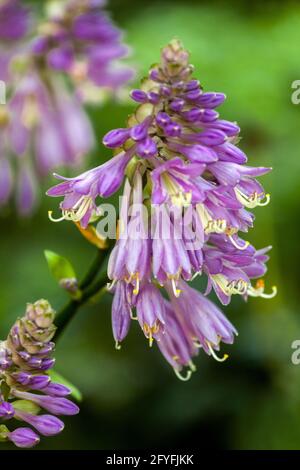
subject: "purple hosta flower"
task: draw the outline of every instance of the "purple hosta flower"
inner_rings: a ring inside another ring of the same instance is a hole
[[[186,248],[185,241],[182,234],[181,218],[177,211],[170,214],[167,207],[164,206],[160,207],[155,207],[152,215],[153,219],[153,225],[154,231],[152,235],[152,255],[153,253],[152,269],[154,278],[162,285],[168,280],[170,280],[176,297],[180,295],[180,289],[177,288],[177,283],[181,276],[189,280],[192,276],[192,265]]]
[[[55,13],[50,13],[46,22],[34,16],[33,7],[27,9],[17,0],[2,0],[0,7],[0,78],[7,83],[7,106],[1,110],[0,123],[1,146],[0,151],[0,205],[6,204],[15,188],[17,206],[21,215],[28,215],[36,208],[39,194],[39,182],[57,167],[68,166],[79,166],[94,144],[94,136],[90,121],[83,107],[82,98],[100,100],[108,91],[117,90],[132,77],[132,70],[127,67],[119,68],[116,60],[125,56],[128,50],[122,43],[122,38],[120,33],[103,10],[101,2],[70,0],[55,3]],[[66,77],[60,77],[59,70],[73,80],[71,90],[64,85]]]
[[[93,144],[93,133],[88,119],[81,105],[76,97],[72,97],[61,82],[54,82],[48,87],[36,72],[29,72],[21,79],[17,89],[12,96],[6,107],[7,118],[0,119],[1,134],[3,138],[0,151],[1,155],[0,166],[2,170],[1,175],[4,181],[0,193],[0,202],[7,202],[15,182],[17,207],[22,215],[26,215],[32,212],[38,202],[38,194],[39,180],[46,177],[52,169],[65,165],[78,165],[82,160],[84,154],[88,152]],[[12,167],[16,167],[16,176],[13,175]],[[10,155],[13,165],[8,161],[8,153]]]
[[[28,8],[27,8],[22,5],[20,0],[2,0],[0,6],[0,79],[8,83],[11,77],[10,63],[16,52],[20,53],[23,49],[23,42],[29,30],[30,22],[30,16]]]
[[[227,354],[220,358],[215,351],[219,350],[221,341],[228,344],[232,344],[234,340],[234,336],[237,332],[233,326],[219,309],[209,300],[197,291],[189,286],[181,280],[179,285],[182,293],[179,297],[175,296],[170,285],[165,286],[172,302],[165,301],[165,328],[163,332],[158,335],[157,345],[164,356],[173,368],[177,376],[182,380],[188,380],[196,369],[192,360],[194,356],[198,355],[199,349],[203,349],[208,355],[212,355],[217,361],[222,362],[228,358]],[[186,375],[181,374],[184,367],[188,369]]]
[[[114,294],[112,306],[112,327],[114,339],[115,339],[116,349],[120,349],[119,343],[127,336],[129,329],[132,316],[131,311],[131,303],[129,299],[129,288],[128,284],[124,281],[119,281],[115,283]]]
[[[215,235],[211,237],[210,242],[216,244],[204,247],[204,270],[208,276],[208,284],[206,293],[208,294],[213,287],[220,301],[226,306],[230,301],[231,295],[235,294],[239,294],[246,297],[248,295],[256,297],[272,298],[276,295],[277,289],[273,286],[271,295],[264,292],[264,285],[261,279],[255,288],[251,286],[251,279],[263,276],[266,272],[266,268],[265,264],[269,257],[264,254],[270,249],[270,247],[257,251],[250,243],[242,252],[230,243],[228,243],[227,239],[219,235]]]
[[[13,171],[12,167],[8,153],[9,146],[7,138],[7,131],[6,131],[9,121],[9,116],[6,108],[2,105],[0,109],[0,206],[5,205],[8,201],[12,192],[14,181]],[[0,66],[1,69],[1,63]]]
[[[21,81],[16,91],[8,104],[8,108],[10,115],[10,122],[8,128],[12,149],[19,156],[28,154],[33,150],[36,156],[38,174],[47,175],[51,169],[64,164],[76,164],[80,163],[82,156],[87,153],[93,144],[93,135],[90,123],[81,105],[67,90],[60,81],[53,82],[50,89],[37,73],[32,72],[27,74]]]
[[[25,315],[13,325],[6,340],[0,343],[0,382],[1,386],[0,399],[0,419],[8,420],[14,417],[32,426],[42,435],[49,436],[57,434],[63,430],[64,426],[63,422],[54,415],[73,415],[79,412],[78,406],[65,397],[71,393],[69,388],[61,384],[53,382],[47,372],[54,365],[54,360],[51,356],[55,345],[51,340],[56,330],[53,322],[55,314],[47,300],[40,300],[32,304],[28,304]],[[29,428],[20,428],[12,432],[0,424],[0,437],[11,441],[20,447],[31,447],[39,442],[39,436]],[[53,414],[39,414],[41,407]],[[8,397],[4,399],[2,393],[6,393]]]
[[[34,209],[37,203],[37,182],[32,168],[30,162],[20,164],[17,181],[17,188],[16,201],[18,209],[20,215],[25,216],[31,213]]]
[[[129,330],[131,320],[138,320],[142,330],[149,341],[149,345],[152,346],[154,337],[156,339],[164,331],[165,319],[165,309],[164,300],[158,288],[148,281],[143,282],[138,292],[134,293],[134,291],[128,282],[124,281],[117,281],[114,287],[114,295],[112,307],[112,325],[114,338],[116,342],[116,348],[120,349],[119,343],[125,338]],[[136,317],[133,317],[132,310],[136,308]]]
[[[244,206],[251,209],[257,206],[262,206],[267,205],[270,199],[270,195],[266,194],[260,183],[253,178],[263,175],[271,171],[271,168],[242,166],[237,164],[224,162],[218,162],[207,166],[209,171],[216,177],[220,185],[231,185],[234,189],[237,200]]]
[[[134,178],[134,185],[132,189],[127,179],[124,189],[119,226],[119,237],[109,259],[108,268],[108,277],[113,281],[109,287],[112,288],[117,280],[124,280],[134,286],[133,294],[138,295],[140,283],[143,279],[148,279],[151,270],[150,253],[151,246],[150,246],[148,222],[147,218],[148,214],[146,208],[143,204],[142,181],[142,176],[138,169]],[[132,205],[129,212],[130,201],[132,201]]]
[[[132,155],[130,151],[119,154],[107,162],[74,178],[68,178],[55,174],[54,176],[64,181],[48,190],[47,195],[52,196],[64,196],[64,199],[60,206],[62,213],[62,217],[53,220],[52,211],[49,214],[50,219],[55,222],[63,220],[70,220],[81,223],[82,227],[86,227],[93,215],[99,215],[95,200],[98,196],[103,197],[107,197],[114,193],[120,186],[123,180],[125,169]]]
[[[164,300],[158,288],[148,282],[142,286],[141,290],[138,295],[136,302],[137,319],[145,335],[149,340],[149,345],[152,346],[153,338],[157,337],[158,333],[164,330],[165,316],[165,309]]]
[[[253,227],[254,216],[246,210],[237,198],[233,189],[229,189],[225,186],[220,186],[210,191],[206,191],[206,199],[202,202],[197,204],[195,209],[201,221],[205,235],[210,236],[210,234],[223,234],[228,236],[228,238],[235,247],[241,250],[246,249],[249,243],[244,241],[237,244],[236,239],[236,235],[239,230],[247,233],[249,227]]]
[[[48,18],[46,22],[40,26],[41,33],[33,42],[32,51],[38,57],[45,59],[49,68],[69,73],[79,86],[86,85],[88,79],[95,85],[110,90],[116,90],[133,77],[133,71],[128,67],[121,66],[118,60],[126,56],[128,52],[128,48],[122,44],[122,35],[118,28],[114,26],[107,14],[102,9],[104,2],[97,2],[77,0],[67,0],[60,3],[54,11],[49,10]]]
[[[8,42],[12,41],[16,41],[22,39],[26,34],[28,30],[29,23],[28,10],[23,6],[19,0],[5,0],[1,2],[0,11],[0,39]]]
[[[192,373],[195,369],[192,359],[198,352],[198,347],[196,347],[195,342],[188,334],[185,325],[182,321],[181,317],[176,314],[169,301],[165,300],[165,326],[164,331],[159,332],[157,344],[160,350],[163,355],[173,368],[179,379],[184,381],[189,379]],[[182,369],[185,367],[189,368],[188,369],[186,376],[182,375]]]
[[[182,159],[177,157],[159,165],[151,174],[153,184],[152,201],[155,204],[161,204],[169,200],[170,200],[173,205],[183,206],[193,204],[201,201],[205,198],[204,193],[194,182],[203,172],[205,168],[205,164],[185,164]]]
[[[174,311],[181,320],[186,334],[191,338],[196,346],[202,348],[208,354],[213,356],[216,360],[223,361],[229,356],[225,354],[221,359],[217,356],[214,350],[219,350],[221,341],[228,344],[232,344],[234,340],[234,336],[237,332],[233,326],[219,309],[209,300],[197,291],[181,281],[180,285],[182,293],[180,297],[176,298],[173,294],[171,289],[167,289],[171,298],[171,303]]]

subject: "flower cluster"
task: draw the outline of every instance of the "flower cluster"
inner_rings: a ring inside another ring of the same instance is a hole
[[[83,95],[88,97],[92,88],[88,85],[88,81],[99,87],[116,90],[131,78],[134,72],[129,68],[121,65],[115,60],[122,58],[128,54],[128,48],[122,44],[122,35],[120,30],[113,25],[107,14],[102,9],[106,2],[102,0],[68,0],[65,2],[55,1],[50,4],[48,21],[40,25],[40,33],[33,43],[33,51],[40,59],[45,60],[50,69],[67,72],[71,77],[81,88]]]
[[[55,361],[52,357],[55,345],[51,340],[55,332],[56,328],[53,323],[55,314],[47,300],[40,300],[32,304],[28,304],[25,315],[13,325],[6,340],[0,342],[0,420],[8,421],[14,418],[31,426],[40,434],[46,436],[52,436],[61,432],[64,427],[64,423],[54,415],[72,415],[77,414],[79,410],[77,406],[65,397],[71,393],[70,389],[63,385],[52,381],[49,372]],[[19,427],[11,432],[4,423],[0,427],[0,440],[9,440],[19,447],[31,447],[37,444],[40,439],[38,434],[29,427]],[[42,408],[50,414],[39,414]]]
[[[49,8],[47,19],[37,19],[32,10],[23,6],[19,0],[4,0],[0,6],[0,78],[6,85],[6,105],[0,105],[0,206],[6,204],[14,191],[19,214],[28,215],[34,208],[38,200],[38,182],[46,176],[55,168],[63,166],[79,166],[85,156],[94,145],[94,137],[91,124],[83,106],[83,101],[89,99],[98,100],[126,83],[132,75],[132,69],[115,66],[115,60],[124,56],[127,50],[123,45],[120,31],[114,26],[102,8],[103,2],[70,0],[55,2],[56,8]],[[48,6],[54,2],[46,2]],[[93,79],[93,87],[89,85]]]
[[[195,367],[192,360],[200,348],[222,362],[228,355],[219,358],[215,351],[219,350],[221,341],[232,344],[236,330],[218,308],[206,296],[213,289],[223,305],[227,305],[235,293],[246,299],[250,296],[269,298],[276,294],[276,287],[271,294],[265,293],[264,282],[260,278],[265,274],[268,248],[257,250],[238,235],[253,226],[254,216],[248,209],[266,205],[270,198],[255,178],[269,172],[270,168],[246,166],[247,157],[237,145],[240,130],[236,123],[220,119],[216,109],[225,99],[224,93],[204,92],[200,82],[192,78],[193,68],[189,63],[189,54],[176,39],[163,49],[160,63],[152,67],[147,78],[142,81],[141,89],[133,90],[130,96],[139,104],[135,112],[128,118],[127,127],[110,131],[103,139],[104,145],[114,150],[115,155],[110,161],[75,178],[69,179],[61,177],[64,181],[47,192],[51,196],[65,196],[61,206],[62,218],[79,222],[84,228],[100,214],[95,198],[109,196],[117,190],[125,178],[117,241],[111,253],[108,267],[109,287],[114,293],[112,312],[113,331],[117,346],[126,336],[132,318],[137,319],[150,344],[156,339],[158,346],[179,377],[188,378]],[[188,284],[196,275],[205,275],[208,281],[204,296]],[[189,369],[184,377],[181,372],[185,365]],[[162,295],[162,287],[169,298]],[[256,278],[257,282],[253,286],[251,280]]]

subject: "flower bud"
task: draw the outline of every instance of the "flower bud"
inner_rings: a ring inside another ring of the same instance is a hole
[[[45,414],[46,415],[32,415],[28,413],[24,412],[18,412],[17,414],[18,418],[31,425],[44,436],[52,436],[57,434],[61,432],[64,428],[64,424],[61,420],[54,416]]]
[[[70,394],[71,392],[71,390],[67,387],[61,384],[57,383],[51,382],[43,389],[43,393],[48,394],[52,396],[66,396]]]
[[[29,428],[23,427],[25,428],[19,428],[14,431],[9,433],[7,437],[11,441],[18,447],[25,448],[29,448],[34,446],[38,444],[40,440],[39,436],[33,431]]]
[[[122,146],[126,141],[129,137],[130,133],[129,129],[116,129],[109,132],[104,136],[103,141],[104,145],[110,148],[116,148]]]
[[[47,328],[52,324],[54,319],[55,313],[51,306],[47,300],[42,299],[32,304],[27,304],[26,315],[29,320],[34,321],[39,328]]]
[[[5,420],[13,417],[15,413],[13,406],[9,403],[7,402],[3,402],[1,403],[0,404],[0,418]]]

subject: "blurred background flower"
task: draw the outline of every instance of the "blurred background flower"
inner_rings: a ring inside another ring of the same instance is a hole
[[[157,60],[159,49],[176,35],[192,53],[192,59],[204,89],[226,92],[227,99],[220,109],[223,119],[238,121],[243,139],[239,145],[249,158],[249,165],[272,166],[274,170],[264,178],[264,187],[271,195],[271,202],[262,212],[257,209],[255,231],[249,231],[249,241],[259,247],[271,242],[273,248],[266,282],[278,285],[278,296],[272,300],[250,299],[246,305],[237,297],[225,309],[226,315],[239,331],[229,359],[223,364],[214,363],[203,355],[196,361],[197,371],[188,383],[179,382],[155,348],[151,350],[138,332],[138,325],[134,325],[120,351],[115,351],[110,322],[111,296],[105,296],[100,304],[83,308],[61,338],[56,351],[58,370],[80,388],[84,396],[80,414],[67,420],[64,434],[45,440],[38,449],[77,449],[173,447],[203,446],[217,449],[242,448],[300,449],[300,368],[291,363],[291,343],[300,337],[298,270],[300,258],[298,246],[298,223],[300,189],[298,181],[300,168],[299,149],[300,107],[291,103],[291,83],[299,78],[300,5],[291,1],[247,2],[231,0],[196,1],[182,0],[165,1],[111,0],[109,7],[115,21],[127,33],[126,39],[135,52],[134,58],[140,69],[139,76],[147,75],[148,65]],[[19,221],[12,215],[1,218],[0,256],[2,268],[0,278],[0,299],[1,337],[5,337],[16,317],[22,313],[24,303],[45,296],[56,309],[65,302],[65,295],[50,278],[42,253],[44,247],[55,250],[73,261],[79,275],[84,273],[94,255],[94,248],[86,243],[70,223],[52,224],[47,220],[47,210],[56,208],[56,201],[45,197],[34,221]],[[98,141],[111,129],[124,126],[127,115],[134,110],[134,103],[122,106],[107,102],[101,108],[89,107],[88,110]],[[97,154],[92,154],[91,167],[102,163],[111,157],[111,151],[97,144]],[[194,285],[202,290],[201,280],[197,279]]]
[[[0,4],[0,78],[6,82],[7,104],[1,106],[0,119],[1,148],[0,155],[1,181],[3,185],[0,195],[0,206],[5,205],[13,193],[16,200],[18,212],[22,215],[28,215],[36,208],[40,194],[40,183],[55,168],[64,166],[71,167],[82,165],[94,145],[94,137],[92,125],[84,107],[84,102],[89,100],[98,105],[111,96],[115,96],[133,75],[133,70],[127,66],[120,67],[116,60],[124,57],[128,51],[122,42],[122,34],[103,9],[104,1],[80,0],[51,1],[43,2],[46,11],[38,13],[38,5],[31,5],[15,0],[3,0]]]

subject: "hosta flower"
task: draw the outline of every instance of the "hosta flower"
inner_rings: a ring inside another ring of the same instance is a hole
[[[80,88],[79,89],[83,96],[88,98],[93,89],[87,82],[91,81],[95,86],[110,90],[116,90],[133,77],[133,69],[121,65],[117,60],[122,58],[128,54],[128,49],[122,42],[122,33],[112,22],[108,15],[103,9],[105,2],[101,0],[97,1],[91,0],[63,0],[48,2],[48,17],[45,22],[41,24],[39,29],[40,33],[34,40],[32,49],[38,60],[45,60],[50,69],[67,72]]]
[[[92,127],[83,105],[83,86],[93,80],[93,89],[89,91],[89,96],[112,92],[124,85],[133,73],[131,69],[116,69],[114,59],[125,56],[126,49],[123,45],[120,31],[114,26],[102,9],[102,2],[69,0],[56,3],[55,13],[49,13],[50,16],[46,22],[35,14],[34,8],[24,7],[19,0],[4,0],[0,5],[0,78],[6,82],[6,105],[1,105],[0,118],[0,163],[1,175],[0,206],[6,205],[13,193],[20,214],[28,216],[38,204],[40,183],[57,167],[79,167],[95,143]]]
[[[21,4],[19,0],[4,0],[1,2],[0,17],[0,38],[8,42],[12,41],[16,41],[22,39],[26,33],[29,25],[29,19],[28,12],[25,7]]]
[[[248,209],[268,204],[270,198],[256,178],[268,172],[271,168],[247,166],[247,155],[237,146],[240,129],[237,124],[219,118],[219,114],[216,110],[225,100],[224,93],[204,92],[199,81],[193,78],[193,68],[189,63],[189,54],[178,41],[173,41],[162,50],[160,63],[152,67],[147,78],[142,81],[141,89],[131,91],[131,96],[139,105],[128,119],[126,127],[112,130],[103,137],[104,146],[115,150],[111,164],[121,160],[124,164],[111,186],[110,194],[118,188],[123,175],[125,183],[118,227],[118,238],[110,256],[108,266],[109,288],[114,294],[112,313],[113,332],[117,347],[127,334],[132,319],[137,319],[150,344],[156,339],[160,349],[179,377],[187,379],[195,368],[192,360],[200,349],[217,360],[225,360],[228,356],[217,356],[221,342],[232,344],[237,331],[222,313],[206,296],[213,289],[221,302],[227,306],[234,294],[240,294],[245,300],[249,297],[272,298],[276,293],[276,288],[266,292],[262,278],[266,272],[267,253],[270,247],[258,250],[240,236],[253,226],[254,216]],[[76,181],[71,189],[66,182],[49,191],[49,195],[64,195],[65,199],[61,206],[63,218],[80,218],[83,225],[94,220],[93,212],[78,211]],[[95,187],[94,196],[107,196],[97,185],[103,185],[102,171],[109,163],[79,176],[79,187],[85,187],[88,194]],[[197,276],[206,276],[207,288],[203,296],[188,285]],[[64,203],[70,198],[69,209],[74,216],[65,213]],[[188,367],[187,375],[181,376],[182,367]],[[71,200],[76,191],[77,198]]]
[[[6,340],[0,342],[0,419],[7,423],[0,425],[0,440],[11,440],[17,447],[31,447],[37,444],[40,440],[38,433],[44,436],[56,435],[64,429],[64,422],[55,415],[73,415],[78,413],[79,409],[74,403],[65,397],[71,393],[70,389],[63,385],[52,381],[49,373],[55,362],[52,356],[55,344],[51,341],[56,330],[53,322],[55,314],[47,300],[40,300],[32,304],[28,304],[25,315],[13,325]],[[19,423],[23,422],[33,428],[21,427],[11,432],[8,427],[11,418],[17,418]],[[44,409],[47,413],[42,413]]]
[[[37,199],[38,177],[46,177],[52,169],[63,165],[68,166],[78,165],[92,146],[94,139],[91,126],[87,116],[78,100],[70,95],[68,91],[59,80],[50,91],[38,74],[33,71],[22,78],[17,89],[7,105],[7,121],[2,127],[6,145],[3,151],[2,158],[10,168],[10,161],[5,154],[10,149],[17,157],[16,165],[17,175],[17,200],[20,213],[25,215],[33,209]],[[6,202],[9,191],[8,189],[0,200],[0,202]],[[35,162],[30,158],[33,151],[35,156]]]
[[[130,152],[123,152],[102,165],[73,178],[67,178],[54,174],[57,178],[65,181],[48,190],[47,194],[50,196],[64,196],[64,200],[60,206],[62,213],[62,217],[58,219],[53,219],[50,211],[49,215],[52,221],[59,221],[64,219],[76,222],[81,222],[82,227],[86,228],[92,216],[98,213],[97,207],[94,200],[98,197],[107,197],[115,192],[121,186],[124,176],[124,171],[127,164],[132,155]]]
[[[182,293],[177,299],[168,287],[167,287],[171,300],[171,304],[168,310],[172,309],[170,316],[174,325],[174,317],[177,318],[177,324],[180,323],[180,329],[170,326],[168,329],[168,318],[166,321],[166,328],[171,339],[179,343],[189,344],[192,352],[188,362],[178,353],[171,358],[175,363],[174,368],[180,371],[182,365],[189,366],[192,372],[193,366],[190,362],[192,358],[197,352],[199,348],[203,349],[208,355],[212,355],[217,361],[223,361],[227,359],[228,355],[220,357],[214,352],[219,350],[221,342],[232,344],[234,340],[234,335],[238,333],[233,326],[219,309],[209,300],[197,291],[181,281],[180,286]],[[158,345],[164,353],[164,336],[161,334],[162,348],[158,341]],[[180,330],[181,338],[177,338]]]
[[[30,27],[31,21],[29,10],[23,5],[22,5],[20,0],[2,0],[0,6],[0,79],[6,81],[6,82],[11,79],[11,74],[9,69],[9,65],[11,60],[17,52],[23,51],[23,42],[26,37]]]

